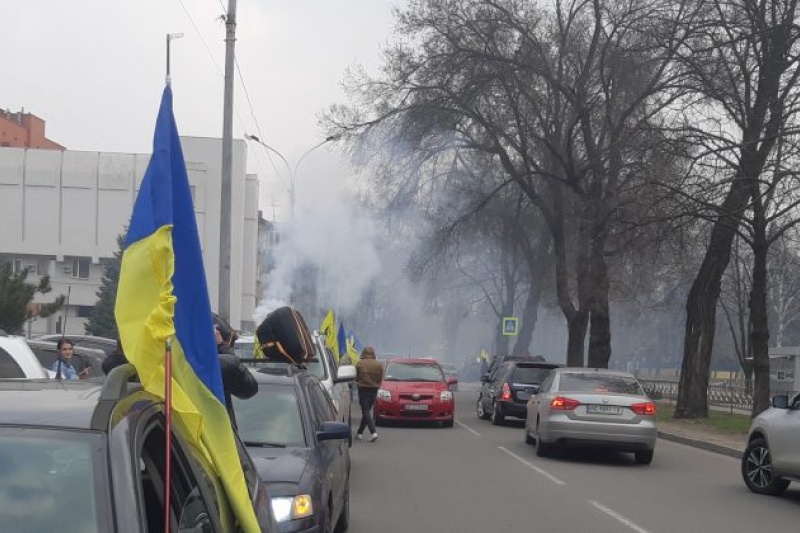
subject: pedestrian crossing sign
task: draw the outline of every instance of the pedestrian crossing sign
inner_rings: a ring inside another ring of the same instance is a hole
[[[514,336],[518,335],[519,320],[518,317],[504,317],[502,320],[502,334],[505,336]]]

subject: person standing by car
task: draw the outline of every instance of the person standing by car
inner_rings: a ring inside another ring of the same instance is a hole
[[[51,370],[56,373],[56,378],[70,380],[85,379],[89,377],[90,371],[90,367],[83,367],[80,361],[74,358],[74,344],[72,340],[63,337],[57,341],[57,347],[59,354],[57,359],[52,365]]]
[[[362,414],[362,418],[356,436],[360,441],[363,437],[364,427],[368,427],[371,433],[369,440],[371,442],[377,441],[378,436],[372,416],[372,410],[383,376],[383,367],[376,359],[374,348],[369,345],[362,350],[360,361],[356,365],[358,396]]]

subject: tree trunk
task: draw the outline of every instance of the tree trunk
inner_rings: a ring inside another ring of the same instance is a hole
[[[751,343],[753,359],[753,366],[755,379],[754,383],[753,406],[752,416],[754,417],[769,407],[770,401],[769,359],[768,350],[769,331],[767,309],[767,257],[769,248],[766,237],[767,230],[763,203],[758,191],[754,190],[753,194],[755,199],[753,203],[754,218],[753,223],[754,238],[752,247],[754,255],[753,263],[752,284],[749,302],[751,322]],[[753,189],[758,189],[757,183],[753,182]]]
[[[543,284],[541,278],[532,280],[529,286],[526,304],[522,314],[520,327],[513,350],[512,355],[516,356],[520,356],[528,354],[532,337],[538,317],[538,308]]]
[[[707,392],[710,364],[715,333],[717,304],[720,291],[721,279],[729,263],[732,245],[740,220],[740,216],[747,204],[750,197],[747,180],[743,179],[742,172],[737,172],[720,211],[724,215],[715,222],[705,257],[690,290],[686,306],[687,313],[684,343],[684,352],[675,412],[675,418],[703,418],[708,417]]]
[[[592,230],[591,266],[590,273],[591,285],[589,289],[591,294],[590,299],[590,324],[587,366],[591,368],[607,368],[611,355],[611,340],[609,302],[609,287],[608,272],[604,254],[605,248],[605,233],[602,210],[600,206],[593,208],[594,220]],[[599,198],[590,200],[594,203],[599,202]],[[598,190],[597,195],[601,194]]]

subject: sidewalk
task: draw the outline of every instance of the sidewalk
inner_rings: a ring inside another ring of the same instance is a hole
[[[670,420],[658,422],[658,437],[664,439],[731,456],[737,458],[741,457],[747,441],[747,434],[730,432],[704,426],[690,420]]]

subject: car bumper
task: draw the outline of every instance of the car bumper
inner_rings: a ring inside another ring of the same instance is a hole
[[[439,421],[448,421],[454,419],[454,402],[444,402],[427,404],[427,410],[411,410],[407,408],[405,403],[401,403],[375,402],[375,415],[383,420],[416,420]]]
[[[657,437],[657,429],[654,422],[644,421],[637,424],[602,423],[587,421],[572,420],[565,417],[540,422],[539,435],[543,442],[554,443],[565,446],[591,446],[633,451],[640,450],[651,450],[655,448]]]
[[[508,402],[504,401],[497,404],[501,414],[505,416],[523,418],[527,417],[527,403]]]
[[[310,518],[303,519],[291,520],[278,523],[278,533],[319,533],[321,530],[319,526],[314,523],[314,519]]]

